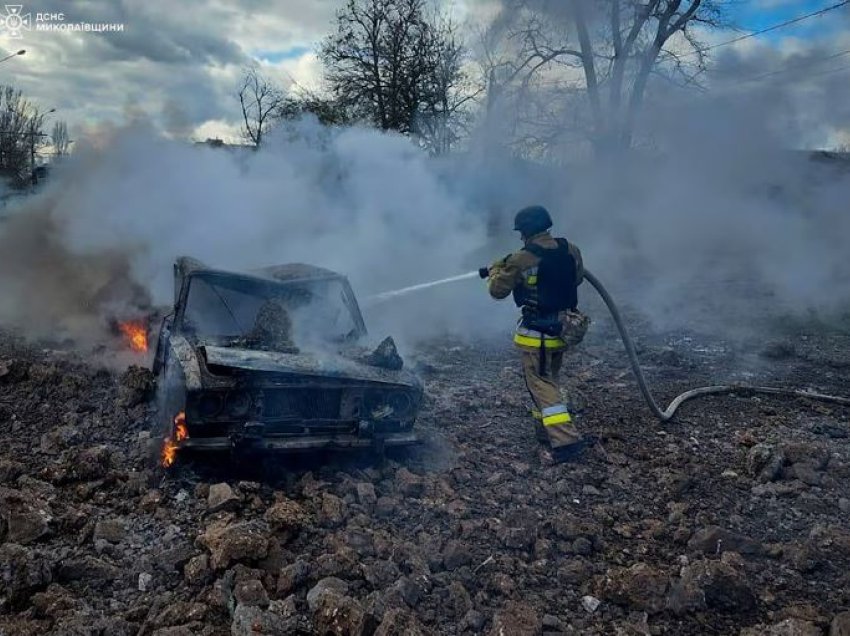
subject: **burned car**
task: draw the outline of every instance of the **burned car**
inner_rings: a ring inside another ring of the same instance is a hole
[[[323,268],[299,264],[272,267],[246,273],[218,271],[185,256],[176,262],[174,311],[162,322],[153,367],[157,379],[159,410],[167,434],[162,463],[172,463],[177,450],[258,450],[303,451],[311,449],[396,446],[417,443],[413,427],[422,398],[422,384],[404,366],[390,338],[372,352],[359,345],[367,331],[354,293],[345,277]]]

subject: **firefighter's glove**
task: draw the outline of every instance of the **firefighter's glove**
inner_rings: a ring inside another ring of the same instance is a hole
[[[504,268],[504,264],[501,262],[497,262],[487,267],[487,278],[491,279],[495,276]]]
[[[504,268],[506,266],[507,262],[511,255],[510,254],[501,259],[496,261],[491,265],[487,268],[481,268],[479,271],[479,275],[483,278],[491,278]]]

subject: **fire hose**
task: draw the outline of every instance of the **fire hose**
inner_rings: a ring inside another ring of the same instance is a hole
[[[711,395],[723,395],[734,394],[742,396],[760,394],[808,399],[846,406],[850,406],[850,398],[830,395],[804,390],[740,384],[730,384],[699,387],[691,389],[675,397],[665,409],[661,408],[653,396],[639,362],[633,341],[626,328],[618,307],[604,285],[590,272],[584,269],[584,278],[598,293],[610,312],[625,348],[631,368],[636,379],[642,396],[655,417],[664,423],[672,420],[679,407],[686,402],[696,398]],[[477,271],[379,294],[370,298],[371,302],[382,302],[395,297],[437,286],[476,277],[487,278],[489,274],[489,268],[485,267]]]
[[[773,387],[733,384],[698,387],[687,391],[675,397],[665,409],[661,409],[652,394],[638,360],[634,344],[626,328],[618,307],[602,283],[590,271],[584,270],[584,278],[598,293],[611,314],[625,348],[633,372],[635,376],[641,393],[651,411],[660,421],[665,422],[672,420],[677,410],[684,403],[700,396],[733,394],[746,395],[763,394],[802,398],[843,405],[850,406],[850,398],[829,395],[808,391]]]

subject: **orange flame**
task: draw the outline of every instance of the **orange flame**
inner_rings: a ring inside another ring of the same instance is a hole
[[[177,448],[178,448],[175,442],[169,437],[165,437],[161,453],[161,465],[165,468],[169,468],[176,461]]]
[[[139,321],[118,322],[118,328],[122,333],[133,351],[140,353],[144,353],[148,351],[148,346],[147,327],[143,322]]]
[[[183,441],[189,437],[188,433],[188,429],[186,425],[185,418],[185,412],[181,411],[174,419],[175,431],[175,438],[177,442]]]
[[[179,446],[178,443],[188,438],[188,430],[185,419],[185,411],[180,411],[174,418],[174,431],[172,436],[164,438],[161,454],[161,464],[164,468],[168,468],[174,464]]]

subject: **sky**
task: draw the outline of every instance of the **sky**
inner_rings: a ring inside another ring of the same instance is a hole
[[[68,121],[72,138],[96,126],[119,125],[143,117],[170,136],[202,140],[212,136],[234,141],[239,137],[239,111],[235,93],[243,67],[254,62],[284,87],[299,85],[315,89],[321,88],[321,68],[315,53],[320,40],[333,28],[334,15],[342,0],[188,0],[178,3],[168,0],[23,0],[19,9],[0,6],[0,49],[10,53],[23,48],[27,53],[0,63],[0,83],[17,86],[44,110],[57,109],[50,117]],[[850,65],[850,55],[820,62],[822,58],[850,47],[850,6],[817,18],[715,51],[718,68],[755,75],[780,69],[790,58],[806,60],[806,67],[824,71]],[[838,0],[718,0],[726,5],[730,28],[703,34],[706,43],[716,43],[834,4]],[[497,8],[498,0],[446,0],[446,5],[460,23],[481,25]],[[104,32],[55,31],[88,22],[113,26]],[[850,69],[829,75],[831,81],[850,80]],[[19,28],[10,30],[18,22],[9,19],[9,10],[24,20]],[[842,140],[843,131],[835,131],[832,138]],[[779,81],[795,81],[793,75]]]

